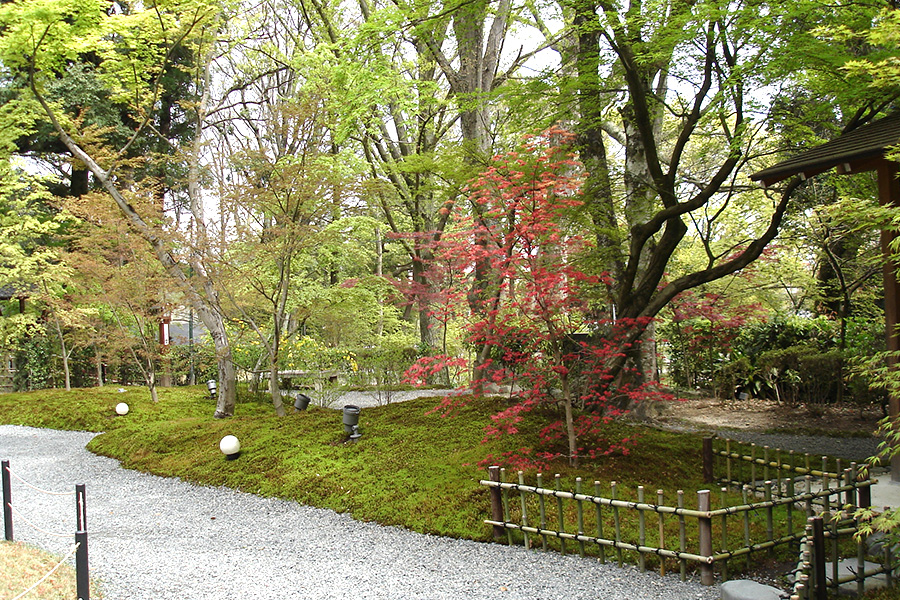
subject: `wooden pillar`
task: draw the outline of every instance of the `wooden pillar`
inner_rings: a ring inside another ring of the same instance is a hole
[[[885,259],[883,273],[885,304],[886,345],[889,352],[897,352],[900,348],[897,326],[900,321],[900,287],[897,276],[897,264],[891,257],[890,244],[898,234],[888,231],[881,231],[881,244]],[[898,179],[897,164],[883,159],[878,166],[879,201],[882,206],[893,205],[900,206],[900,183]],[[895,422],[900,414],[900,394],[892,392],[889,397],[889,415]],[[891,481],[900,483],[900,455],[895,455],[891,460]],[[897,358],[890,358],[889,367],[893,369],[897,368]]]

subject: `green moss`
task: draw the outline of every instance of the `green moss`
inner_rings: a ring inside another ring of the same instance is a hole
[[[124,467],[182,479],[203,485],[224,486],[266,496],[275,496],[351,514],[358,519],[400,526],[426,533],[487,541],[491,532],[483,522],[489,511],[488,490],[478,483],[487,473],[476,465],[488,455],[534,445],[537,435],[529,433],[482,442],[490,416],[502,408],[501,400],[478,398],[448,417],[432,411],[438,399],[427,398],[362,410],[360,417],[361,439],[354,443],[346,441],[339,411],[315,407],[279,418],[265,399],[244,394],[235,417],[223,421],[210,418],[215,407],[203,386],[160,389],[160,401],[154,405],[145,389],[129,388],[122,394],[115,387],[0,395],[0,423],[107,432],[91,440],[90,451],[120,460]],[[610,441],[629,437],[638,440],[628,454],[614,454],[592,461],[576,471],[563,464],[553,465],[566,489],[572,489],[576,475],[588,482],[601,481],[604,489],[615,479],[624,493],[643,483],[647,489],[692,490],[703,486],[699,478],[700,440],[693,436],[656,430],[625,423],[611,423],[607,431]],[[239,437],[242,452],[236,460],[225,460],[217,445],[227,433]],[[115,417],[114,406],[124,400],[132,410],[124,417]],[[537,423],[525,421],[519,429],[524,432],[537,430]],[[533,482],[534,471],[525,475]]]

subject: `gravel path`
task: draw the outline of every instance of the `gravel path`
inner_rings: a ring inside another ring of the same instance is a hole
[[[718,436],[746,442],[755,443],[761,447],[767,445],[771,448],[780,448],[784,450],[793,450],[797,453],[809,453],[815,457],[827,455],[862,463],[868,458],[876,454],[880,440],[873,437],[832,437],[782,434],[766,434],[749,431],[735,431],[730,430],[720,432]]]
[[[53,491],[73,491],[75,483],[86,483],[90,562],[93,576],[101,581],[105,600],[328,599],[522,599],[711,600],[719,598],[718,589],[628,568],[621,569],[590,559],[423,535],[355,520],[346,515],[221,488],[201,487],[120,468],[117,461],[91,454],[83,448],[94,434],[0,426],[0,458],[9,459],[13,471],[40,488]],[[27,518],[50,532],[74,532],[74,502],[72,496],[46,496],[13,480],[13,504]],[[72,542],[35,531],[14,516],[16,538],[64,555]]]

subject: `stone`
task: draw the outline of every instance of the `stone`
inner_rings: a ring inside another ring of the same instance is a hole
[[[721,596],[722,600],[780,600],[785,597],[782,590],[750,580],[733,580],[722,583],[720,586]]]

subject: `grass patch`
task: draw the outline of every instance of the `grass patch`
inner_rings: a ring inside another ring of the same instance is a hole
[[[22,543],[0,541],[0,597],[13,598],[32,586],[60,563],[60,558]],[[30,598],[39,598],[43,600],[70,600],[77,597],[76,573],[74,567],[67,563],[62,565],[25,597]],[[92,581],[91,586],[91,597],[100,599],[101,595]]]

